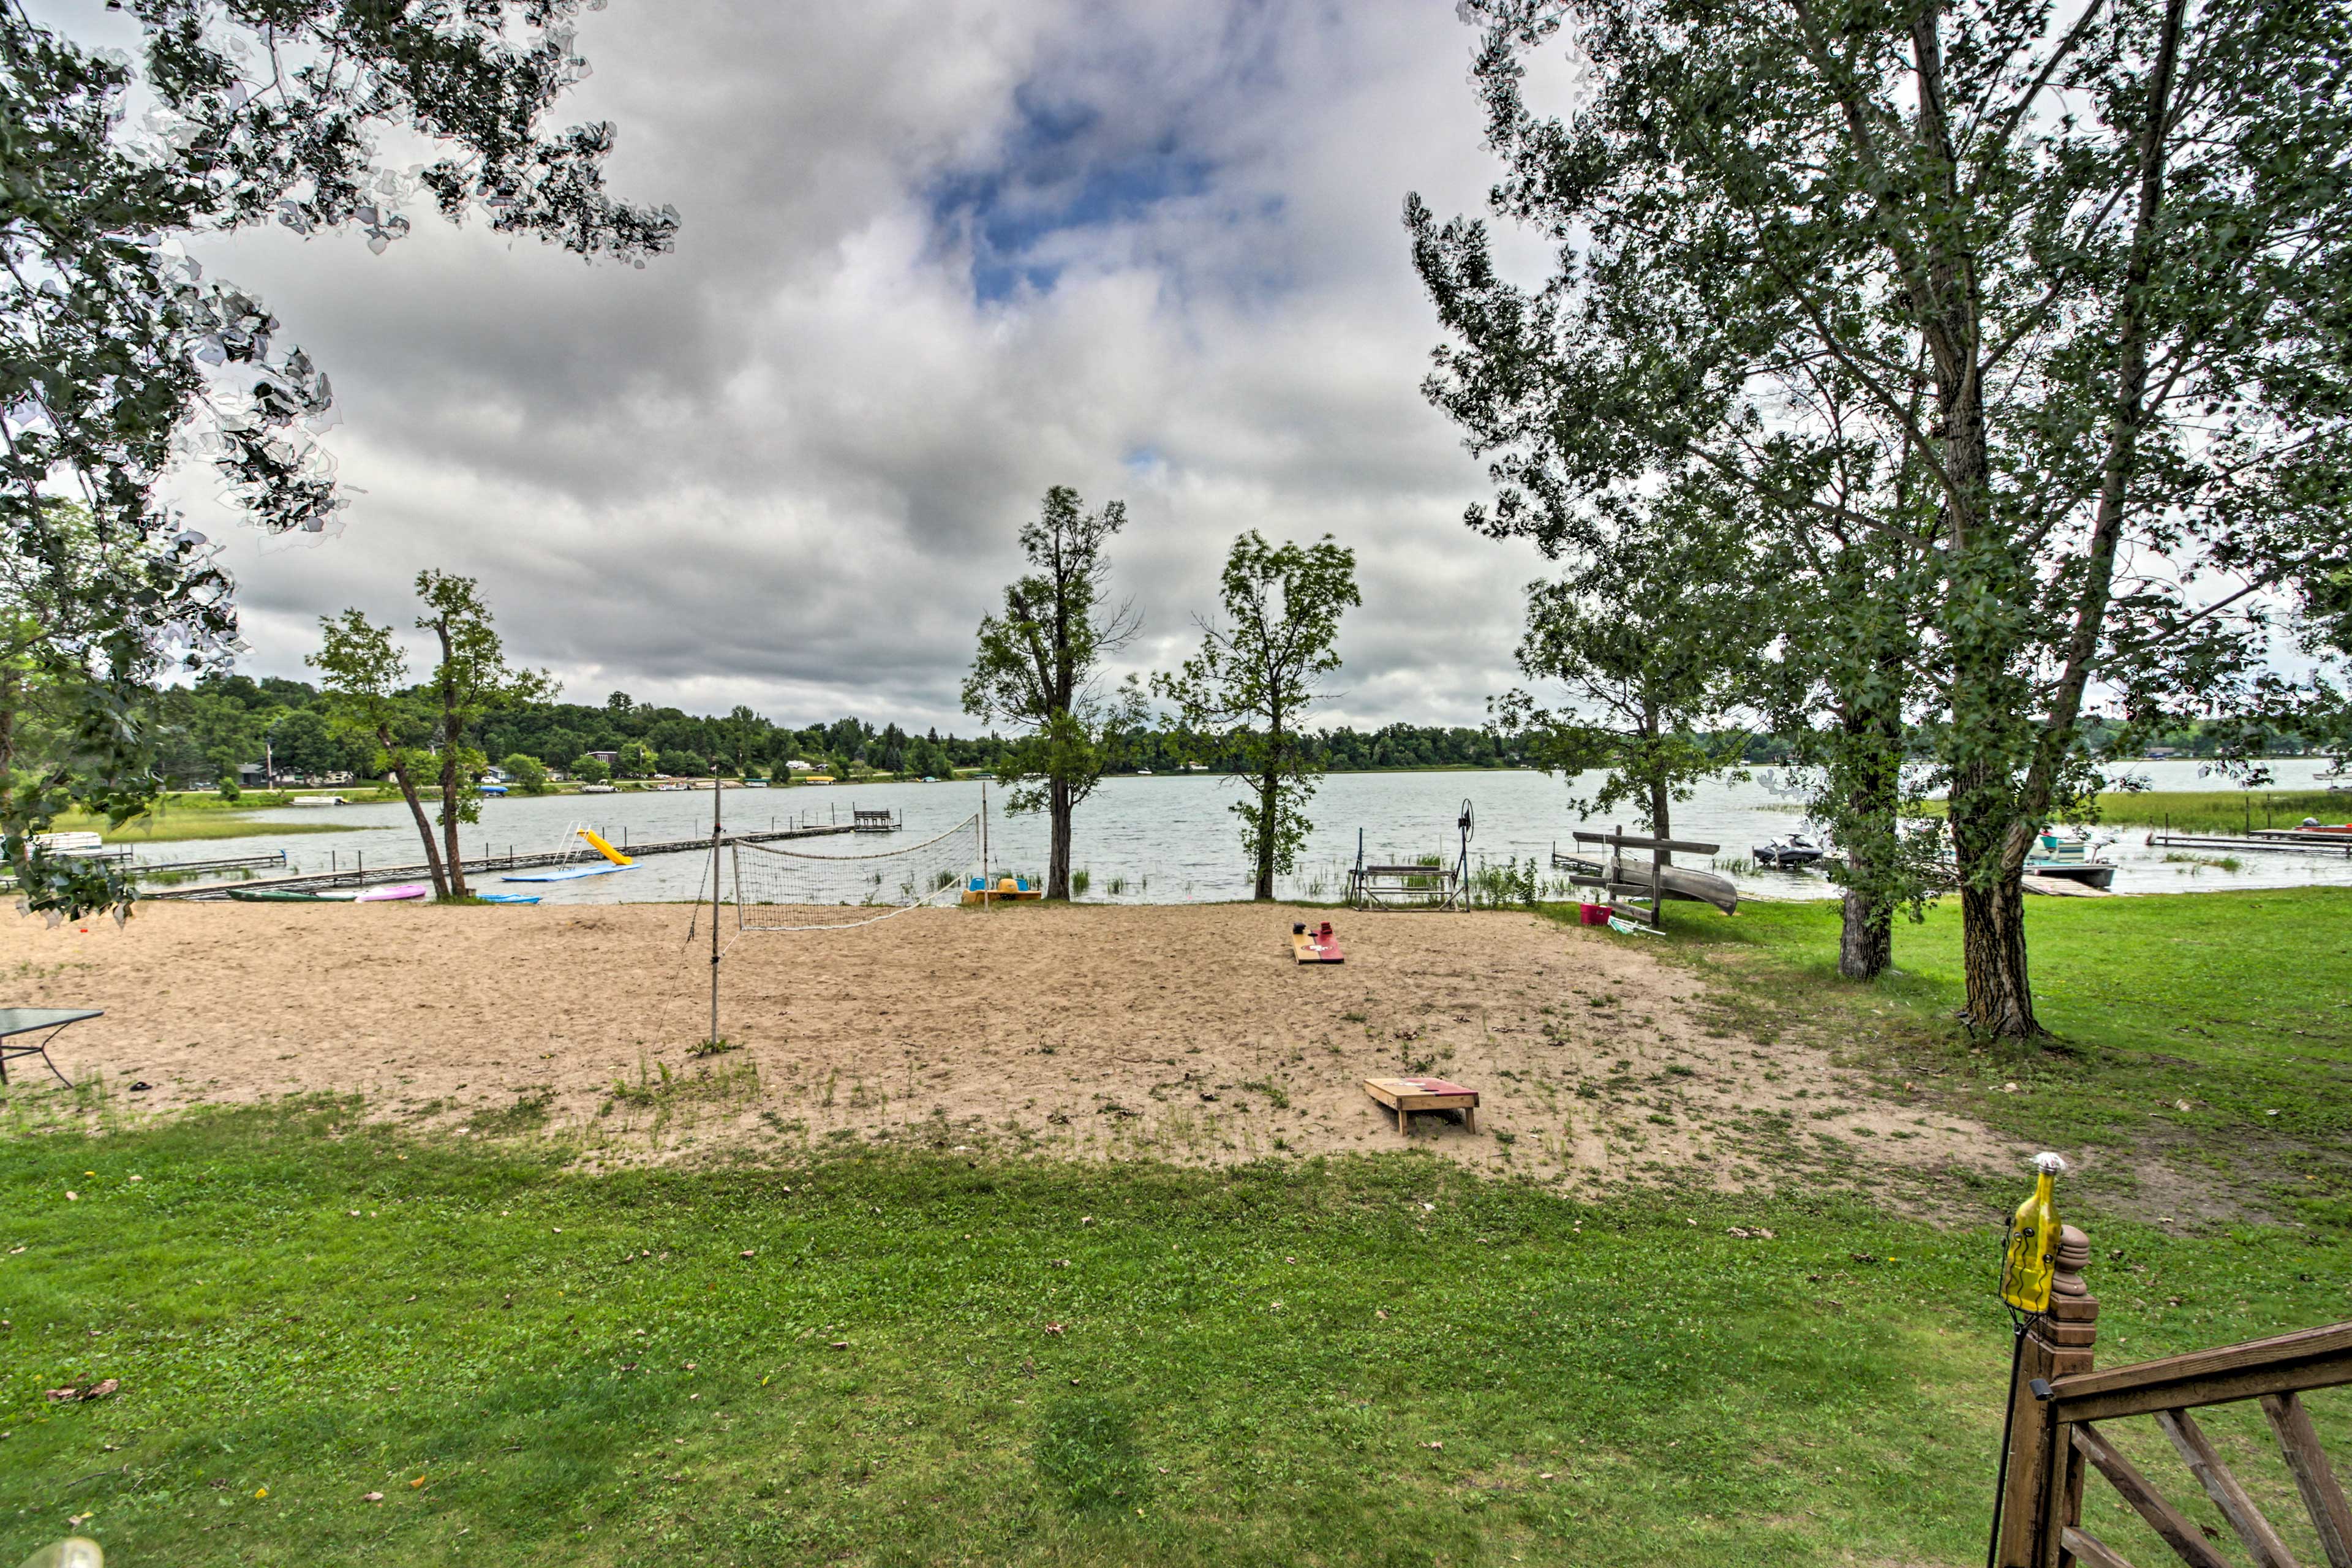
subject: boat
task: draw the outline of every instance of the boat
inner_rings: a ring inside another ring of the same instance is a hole
[[[1659,868],[1659,889],[1667,900],[1708,903],[1727,914],[1737,912],[1738,889],[1728,878],[1670,863]],[[1552,868],[1575,874],[1613,880],[1625,887],[1647,889],[1650,867],[1639,860],[1620,864],[1612,874],[1610,862],[1602,858],[1566,854],[1552,852]]]
[[[1750,854],[1759,866],[1774,868],[1803,868],[1818,864],[1826,856],[1826,847],[1802,834],[1790,834],[1775,837],[1765,844],[1753,847]]]
[[[2027,853],[2023,868],[2025,875],[2073,882],[2102,890],[2111,887],[2116,869],[2116,863],[2097,858],[2087,836],[2066,838],[2047,831],[2039,836],[2034,847]]]
[[[617,786],[608,784],[586,784],[581,785],[577,793],[583,795],[611,795],[620,793]]]
[[[541,902],[541,895],[535,894],[503,893],[487,893],[477,895],[480,901],[492,904],[513,905],[531,905]]]
[[[288,805],[301,807],[337,806],[351,804],[345,797],[336,795],[296,795],[287,802]]]

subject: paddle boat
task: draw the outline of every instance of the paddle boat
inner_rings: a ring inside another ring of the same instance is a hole
[[[1027,877],[1009,874],[997,878],[992,885],[988,879],[981,876],[970,877],[961,896],[961,902],[966,905],[982,905],[992,900],[1035,900],[1043,898],[1042,883]]]
[[[2087,834],[2069,838],[2048,830],[2038,836],[2023,864],[2026,876],[2057,879],[2103,889],[2110,888],[2117,869],[2114,862],[2097,858]]]

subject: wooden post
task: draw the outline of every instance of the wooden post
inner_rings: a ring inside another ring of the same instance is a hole
[[[2063,1530],[2079,1523],[2084,1460],[2073,1444],[2071,1426],[2061,1428],[2050,1419],[2047,1405],[2033,1393],[2032,1384],[2092,1370],[2097,1307],[2081,1275],[2091,1256],[2085,1233],[2070,1225],[2060,1229],[2049,1311],[2028,1325],[2017,1357],[2001,1513],[1997,1529],[1996,1568],[2055,1568],[2060,1562]]]

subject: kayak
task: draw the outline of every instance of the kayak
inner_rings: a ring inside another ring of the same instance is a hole
[[[535,904],[541,901],[541,894],[488,893],[477,895],[482,902],[497,904],[527,905]]]
[[[279,889],[228,889],[227,897],[237,901],[295,902],[361,902],[413,900],[427,897],[430,889],[422,884],[400,884],[353,891],[315,892]]]

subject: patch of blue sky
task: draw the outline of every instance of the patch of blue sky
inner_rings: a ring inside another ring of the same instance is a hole
[[[1186,148],[1171,134],[1138,145],[1117,135],[1092,107],[1045,104],[1025,89],[1015,96],[1022,120],[995,166],[942,178],[929,194],[932,219],[941,229],[967,235],[971,248],[973,294],[982,301],[999,300],[1023,289],[1047,291],[1060,276],[1070,237],[1134,222],[1162,203],[1198,196],[1207,190],[1216,169],[1215,161]]]

